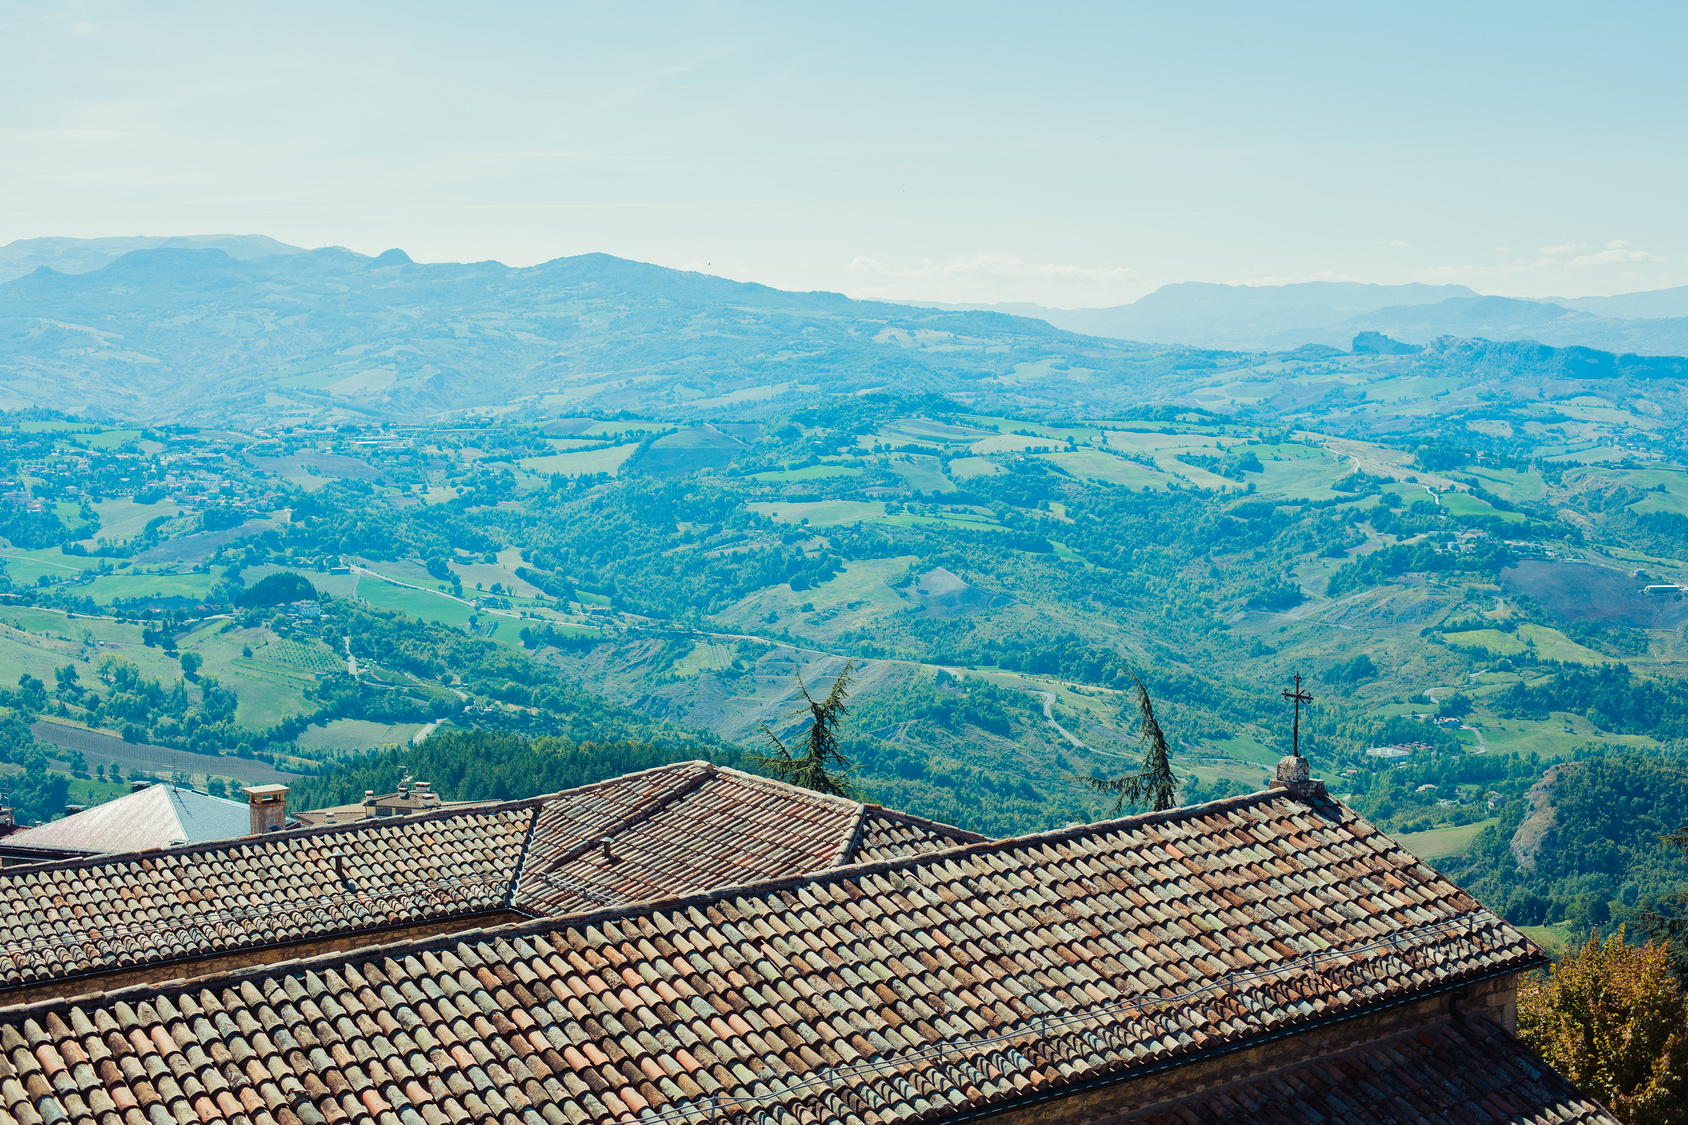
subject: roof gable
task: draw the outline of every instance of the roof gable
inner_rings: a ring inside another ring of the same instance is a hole
[[[530,913],[554,916],[815,872],[855,861],[864,845],[874,858],[940,850],[984,837],[701,761],[666,766],[563,793],[547,801],[536,826],[513,905]]]

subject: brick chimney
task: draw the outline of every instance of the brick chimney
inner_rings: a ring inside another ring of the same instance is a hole
[[[248,796],[250,816],[250,834],[257,835],[283,828],[286,820],[286,797],[290,787],[278,784],[244,787],[242,791]]]

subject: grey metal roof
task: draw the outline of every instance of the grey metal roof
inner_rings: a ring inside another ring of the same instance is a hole
[[[55,848],[90,854],[137,851],[183,843],[201,843],[245,835],[251,830],[248,805],[161,783],[33,829],[17,832],[7,838],[7,844],[35,848]]]

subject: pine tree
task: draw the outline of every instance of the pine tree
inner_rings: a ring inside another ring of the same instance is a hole
[[[798,683],[806,704],[787,717],[796,717],[808,713],[813,720],[804,735],[802,754],[795,756],[764,722],[759,727],[770,746],[771,753],[749,755],[749,759],[778,780],[830,795],[851,796],[855,792],[847,776],[852,767],[841,751],[837,729],[848,710],[845,701],[852,683],[853,661],[847,663],[824,700],[817,702],[799,676]]]
[[[1172,808],[1176,802],[1178,783],[1170,765],[1166,739],[1155,715],[1151,699],[1141,679],[1133,673],[1134,689],[1136,693],[1139,736],[1145,747],[1144,756],[1137,773],[1117,778],[1088,778],[1085,783],[1092,791],[1112,793],[1117,796],[1112,815],[1120,815],[1126,802],[1149,801],[1156,812]],[[1130,714],[1123,704],[1122,713]]]

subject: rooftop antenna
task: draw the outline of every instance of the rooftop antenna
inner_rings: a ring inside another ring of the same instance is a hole
[[[1299,758],[1299,715],[1300,707],[1303,702],[1310,704],[1313,699],[1311,695],[1302,691],[1302,678],[1298,671],[1294,676],[1294,691],[1285,690],[1282,694],[1285,699],[1294,701],[1294,720],[1292,730],[1292,740],[1293,756]]]

